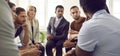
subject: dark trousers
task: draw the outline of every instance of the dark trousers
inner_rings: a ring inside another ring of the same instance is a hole
[[[56,56],[62,56],[62,49],[64,40],[55,41],[51,40],[49,40],[48,42],[47,40],[46,48],[46,52],[47,56],[53,56],[52,49],[55,48],[56,48]]]

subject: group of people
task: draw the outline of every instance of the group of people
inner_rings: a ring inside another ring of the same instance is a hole
[[[36,7],[32,6],[30,6],[28,7],[28,11],[25,11],[25,9],[21,7],[19,7],[15,8],[15,4],[9,1],[7,2],[9,6],[11,9],[11,10],[13,17],[13,22],[15,27],[14,31],[15,29],[15,34],[14,32],[15,36],[14,35],[15,39],[18,35],[19,36],[22,46],[18,46],[18,47],[20,51],[20,55],[23,56],[44,56],[44,48],[42,44],[40,42],[39,36],[40,38],[39,33],[40,35],[39,29],[39,25],[38,21],[35,17],[37,9],[36,11]]]
[[[31,6],[28,7],[28,11],[25,11],[25,9],[20,7],[17,7],[15,10],[15,4],[9,1],[7,2],[3,1],[5,0],[0,0],[0,8],[1,7],[0,12],[1,14],[0,16],[1,22],[0,21],[1,26],[0,31],[1,40],[0,38],[1,47],[0,45],[1,50],[0,52],[0,56],[19,56],[19,54],[20,52],[20,56],[44,56],[44,49],[46,49],[46,55],[49,56],[53,56],[53,54],[52,49],[55,48],[56,50],[56,56],[62,56],[62,48],[65,47],[66,51],[66,52],[65,56],[120,56],[120,48],[118,43],[120,42],[119,39],[120,33],[119,28],[120,30],[120,20],[110,15],[109,11],[106,5],[106,0],[80,0],[80,5],[84,12],[86,16],[86,17],[79,16],[81,12],[77,6],[72,6],[70,9],[70,14],[73,18],[74,20],[71,24],[65,19],[63,15],[64,11],[64,7],[61,5],[56,6],[55,11],[56,16],[55,17],[51,17],[47,28],[47,42],[45,48],[43,46],[39,41],[38,36],[39,38],[39,24],[37,19],[35,19],[36,11],[37,11],[36,8],[37,7]],[[14,43],[13,39],[18,36],[19,36],[22,44],[22,46],[17,46],[19,50],[19,53]],[[10,6],[11,9],[9,9]],[[70,25],[70,29],[69,27]]]

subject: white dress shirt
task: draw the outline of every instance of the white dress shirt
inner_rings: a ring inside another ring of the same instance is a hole
[[[56,29],[62,19],[64,17],[58,18],[56,17],[55,23],[54,26]]]

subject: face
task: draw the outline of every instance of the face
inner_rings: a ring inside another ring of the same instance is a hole
[[[63,16],[64,10],[63,8],[57,8],[55,14],[56,12],[56,16],[59,18]]]
[[[70,13],[73,18],[73,19],[78,20],[80,16],[80,12],[78,8],[72,8],[70,11]]]
[[[29,14],[28,12],[29,17],[30,17],[34,18],[36,13],[36,9],[34,7],[30,7],[29,12],[28,10]]]
[[[15,11],[15,7],[14,5],[11,9],[13,18],[13,20],[15,20],[17,15],[16,15]]]
[[[26,22],[26,18],[27,16],[25,11],[22,12],[21,11],[19,15],[17,15],[16,22],[21,25],[25,23]]]

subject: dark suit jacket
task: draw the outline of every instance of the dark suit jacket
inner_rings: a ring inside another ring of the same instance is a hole
[[[53,40],[58,40],[56,41],[61,40],[66,40],[67,38],[69,27],[69,22],[66,20],[65,20],[64,16],[62,19],[56,29],[54,26],[55,20],[56,18],[55,17],[51,17],[47,28],[47,32],[48,34],[52,34],[53,36]]]

